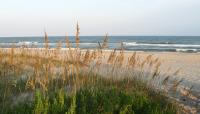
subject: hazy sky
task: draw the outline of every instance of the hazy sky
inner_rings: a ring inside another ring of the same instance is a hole
[[[69,35],[74,35],[75,25],[78,20],[80,25],[81,31],[81,35],[103,35],[108,32],[111,35],[200,35],[200,0],[0,0],[0,36],[43,36],[44,27],[49,35],[65,35],[68,31]]]

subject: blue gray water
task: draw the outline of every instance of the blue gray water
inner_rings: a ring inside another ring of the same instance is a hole
[[[200,36],[110,36],[109,39],[109,49],[119,49],[121,44],[121,42],[123,42],[125,51],[126,50],[139,51],[144,51],[173,52],[189,52],[193,53],[200,52]],[[25,45],[29,47],[37,47],[39,48],[44,47],[44,37],[0,37],[0,47],[3,48],[11,47],[14,44],[19,47],[23,45]],[[81,36],[80,39],[81,43],[80,44],[80,48],[87,49],[95,48],[98,46],[98,42],[102,43],[104,38],[103,36]],[[49,38],[49,44],[51,48],[52,48],[56,47],[56,43],[61,40],[63,43],[62,47],[65,48],[65,36],[54,36],[50,37]],[[72,44],[72,47],[76,46],[75,45],[75,37],[71,36],[70,35],[69,39]]]

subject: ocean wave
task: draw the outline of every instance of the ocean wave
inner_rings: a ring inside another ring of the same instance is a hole
[[[26,41],[22,41],[14,44],[19,45],[37,45],[39,43],[37,42],[32,42]]]
[[[25,46],[23,45],[28,46],[33,46],[31,45],[39,46],[43,46],[46,44],[44,43],[35,42],[23,41],[19,41],[21,42],[9,43],[0,43],[0,46],[10,46],[14,45],[19,46]],[[92,46],[97,45],[98,45],[98,43],[81,43],[79,44],[85,46],[89,46],[94,45]],[[49,46],[55,46],[58,44],[56,43],[48,43]],[[72,43],[70,44],[74,45],[77,43]],[[65,43],[62,43],[62,45],[65,45]]]
[[[195,49],[176,49],[176,52],[197,52],[199,50]]]
[[[80,45],[98,45],[98,43],[80,43]]]
[[[200,52],[200,45],[196,45],[182,44],[172,44],[167,42],[163,42],[163,44],[152,43],[130,42],[123,42],[124,46],[124,49],[128,51],[148,51],[165,52],[182,52],[195,53]],[[22,47],[24,46],[32,48],[42,48],[46,45],[45,44],[44,42],[24,41],[18,41],[20,42],[11,43],[13,42],[5,43],[0,43],[0,47],[3,48],[8,48],[13,46],[14,45],[17,47]],[[98,43],[90,42],[81,42],[80,44],[80,48],[85,49],[92,49],[96,48],[99,44]],[[119,48],[121,44],[120,43],[116,43],[110,42],[112,43],[108,43],[109,48],[107,49],[110,50],[115,49],[119,49]],[[48,44],[50,48],[55,48],[57,45],[57,43],[55,42],[50,42]],[[62,42],[61,46],[62,48],[66,48],[66,46],[65,42]],[[71,46],[74,47],[76,46],[76,43],[71,43]]]
[[[20,46],[27,45],[25,46],[38,45],[45,45],[45,43],[34,42],[22,41],[24,42],[10,43],[0,43],[0,45],[6,46],[17,45],[15,46]],[[50,45],[55,45],[58,43],[47,43]]]
[[[145,44],[175,44],[177,43],[171,42],[140,42],[138,43]]]
[[[129,45],[131,46],[134,45],[132,46],[137,45],[137,42],[122,42],[123,44],[129,46]]]
[[[150,44],[144,43],[130,42],[123,42],[124,45],[129,46],[146,46],[159,47],[193,47],[200,48],[200,45],[196,45],[182,44],[152,44],[148,43]]]

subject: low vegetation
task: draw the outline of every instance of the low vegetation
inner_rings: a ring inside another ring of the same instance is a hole
[[[132,56],[125,59],[123,43],[120,50],[114,50],[107,56],[104,50],[107,46],[108,36],[106,36],[102,43],[99,43],[99,48],[85,51],[78,48],[80,43],[79,34],[79,28],[77,24],[76,43],[76,48],[72,48],[67,36],[65,46],[66,44],[67,49],[61,49],[62,42],[58,43],[57,48],[53,49],[49,49],[48,42],[48,37],[45,32],[45,48],[42,49],[18,48],[13,47],[9,49],[0,49],[0,100],[1,114],[95,114],[99,113],[111,114],[109,113],[118,114],[174,114],[179,112],[180,110],[176,103],[171,100],[167,96],[169,90],[176,90],[182,80],[176,80],[173,84],[169,85],[170,80],[170,76],[167,75],[160,77],[160,69],[161,63],[158,58],[156,58],[150,55],[143,59],[142,59],[134,52]],[[176,74],[179,71],[176,71],[172,74]]]

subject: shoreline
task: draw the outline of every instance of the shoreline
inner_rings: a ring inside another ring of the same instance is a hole
[[[138,53],[142,53],[155,54],[164,54],[168,53],[173,54],[184,54],[182,55],[186,54],[199,55],[200,55],[200,52],[180,52],[166,51],[139,51],[129,50],[125,50],[122,52],[129,53],[134,53],[134,52]],[[47,48],[25,48],[17,47],[13,49],[25,49],[36,50],[44,50]],[[83,51],[92,50],[90,51],[97,50],[97,48],[91,49],[93,48],[89,49],[86,49],[78,48],[79,50]],[[115,49],[103,49],[101,50],[107,52],[111,52]],[[68,48],[60,48],[61,51],[67,51],[70,49]],[[1,51],[2,50],[12,49],[13,48],[4,48],[0,47]],[[56,48],[50,48],[47,50],[56,50]],[[119,52],[120,50],[121,49],[116,49],[116,52]],[[71,50],[75,50],[77,48],[70,48]]]

